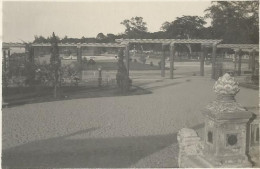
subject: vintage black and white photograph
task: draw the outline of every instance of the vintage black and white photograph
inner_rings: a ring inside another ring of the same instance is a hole
[[[259,119],[259,0],[248,1],[172,0],[163,1],[142,0],[121,1],[117,0],[79,1],[60,0],[52,1],[11,1],[3,0],[2,5],[2,151],[1,165],[2,169],[22,168],[143,168],[260,168]]]

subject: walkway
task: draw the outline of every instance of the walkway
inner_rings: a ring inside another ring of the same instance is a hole
[[[160,80],[135,81],[136,84],[148,90],[152,91],[153,94],[129,96],[81,99],[43,103],[31,104],[10,108],[5,108],[2,115],[3,121],[3,166],[16,167],[65,167],[69,168],[96,167],[177,167],[177,159],[178,151],[176,134],[180,128],[187,127],[192,127],[201,132],[203,125],[203,120],[200,110],[215,98],[212,88],[214,81],[208,78],[194,77],[181,77],[173,80],[168,79]],[[237,96],[237,100],[246,107],[253,108],[258,105],[258,91],[244,88],[243,87]]]

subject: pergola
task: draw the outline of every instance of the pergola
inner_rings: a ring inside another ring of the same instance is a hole
[[[58,47],[76,47],[77,49],[77,60],[81,65],[82,57],[82,47],[93,47],[110,48],[126,48],[126,52],[127,51],[129,50],[127,45],[126,44],[112,43],[58,43]],[[3,43],[2,50],[3,50],[3,54],[4,68],[6,71],[6,49],[8,52],[8,57],[10,57],[10,48],[12,47],[25,48],[25,52],[27,53],[32,50],[34,56],[34,51],[35,47],[51,47],[51,44],[49,43],[35,43],[31,44],[13,43]]]
[[[116,43],[59,43],[58,46],[61,47],[77,47],[77,59],[81,64],[82,56],[82,47],[91,47],[114,48],[125,48],[126,62],[126,67],[129,75],[129,62],[130,58],[129,51],[131,44],[152,44],[150,43],[162,44],[163,54],[161,61],[161,76],[164,77],[165,75],[165,59],[166,55],[165,51],[168,46],[170,50],[170,78],[173,79],[174,73],[174,66],[175,48],[175,44],[201,44],[202,51],[202,55],[200,57],[200,75],[204,77],[204,61],[207,53],[206,51],[206,47],[212,47],[212,78],[215,79],[215,74],[216,52],[217,48],[223,48],[232,49],[235,51],[236,57],[239,56],[238,73],[240,76],[241,72],[241,56],[238,51],[247,51],[251,53],[250,58],[250,63],[252,66],[252,72],[256,71],[255,70],[255,64],[253,64],[255,61],[255,52],[259,52],[259,48],[258,44],[218,44],[223,40],[209,39],[116,39]],[[35,47],[49,47],[52,45],[49,43],[35,43],[31,44],[17,43],[3,43],[2,47],[3,53],[3,60],[5,63],[6,57],[6,50],[8,53],[9,58],[10,56],[10,47],[24,48],[27,53],[31,48],[33,52]]]
[[[223,40],[209,39],[116,39],[116,42],[127,45],[126,50],[127,48],[126,54],[127,52],[127,68],[129,71],[129,45],[138,43],[139,44],[146,44],[155,43],[162,44],[163,54],[162,58],[161,59],[161,76],[164,77],[165,75],[165,54],[166,46],[170,46],[170,79],[173,79],[174,73],[173,75],[174,66],[175,48],[175,44],[201,44],[202,50],[203,52],[200,58],[200,75],[204,77],[204,62],[206,54],[206,52],[205,48],[207,47],[211,47],[213,48],[212,53],[212,78],[215,78],[215,70],[216,52],[217,44],[221,42]]]
[[[248,52],[249,52],[249,70],[251,67],[252,73],[253,75],[255,71],[255,63],[256,57],[255,59],[256,52],[259,52],[259,45],[257,44],[220,44],[216,47],[218,48],[227,49],[231,49],[235,51],[235,61],[234,68],[236,71],[236,66],[237,58],[238,56],[238,74],[240,77],[241,73],[241,59],[242,61],[241,51]]]
[[[77,49],[77,59],[80,63],[82,59],[82,47],[92,47],[109,48],[125,48],[126,46],[125,44],[111,43],[59,43],[58,46],[61,47],[76,47]],[[45,47],[49,46],[50,48],[51,44],[49,43],[44,43],[46,44],[40,43],[35,43],[31,45],[33,46],[31,47],[40,47],[47,46]]]

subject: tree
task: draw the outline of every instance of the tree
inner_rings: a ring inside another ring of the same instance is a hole
[[[95,38],[98,40],[103,40],[107,37],[102,33],[98,33],[97,37]]]
[[[170,23],[168,22],[163,23],[161,29],[165,31],[170,37],[175,38],[187,39],[192,38],[197,38],[200,32],[204,27],[204,26],[206,23],[202,17],[196,16],[183,16],[181,17],[177,17],[177,19]]]
[[[201,33],[202,31],[205,27],[204,26],[206,23],[202,17],[196,16],[183,16],[181,17],[177,17],[177,19],[171,22],[172,23],[168,22],[163,23],[161,29],[164,30],[168,37],[173,38],[181,39],[185,39],[200,38]],[[191,55],[192,49],[190,44],[186,44],[186,49],[190,50],[189,51],[189,55],[190,53]],[[183,50],[183,46],[179,45],[176,47],[180,50]]]
[[[171,23],[167,21],[163,23],[160,29],[163,31],[167,31],[169,28],[171,24]]]
[[[146,33],[147,33],[147,29],[148,31],[146,24],[147,26],[146,22],[144,22],[142,17],[139,17],[135,16],[137,17],[133,17],[129,20],[130,19],[126,19],[119,24],[121,24],[125,26],[126,27],[125,32],[126,35],[130,38],[135,38],[139,36],[141,36]]]
[[[224,43],[259,43],[259,34],[258,30],[259,20],[259,2],[257,1],[218,1],[213,3],[209,8],[205,10],[206,14],[205,17],[213,19],[211,23],[214,33],[215,38],[223,39]]]
[[[50,60],[51,68],[53,79],[54,94],[54,98],[58,97],[57,96],[57,89],[60,83],[59,82],[60,78],[60,74],[61,62],[59,54],[58,41],[54,33],[55,32],[53,32],[51,40],[51,55]]]
[[[113,43],[111,42],[115,42],[116,36],[117,35],[111,34],[107,34],[107,38],[108,42]]]

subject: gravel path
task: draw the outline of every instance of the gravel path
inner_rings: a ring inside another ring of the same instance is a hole
[[[2,143],[3,149],[3,166],[16,167],[73,167],[77,168],[84,167],[177,167],[177,157],[178,151],[176,134],[180,128],[189,127],[198,129],[202,127],[203,120],[200,110],[216,97],[212,90],[214,82],[208,78],[192,77],[185,77],[172,80],[166,79],[160,81],[150,80],[145,83],[142,81],[139,86],[151,91],[153,94],[130,96],[79,99],[44,103],[30,104],[21,106],[3,109],[2,117],[3,119]],[[237,96],[237,101],[247,107],[256,107],[258,104],[258,91],[244,88],[243,87]]]

